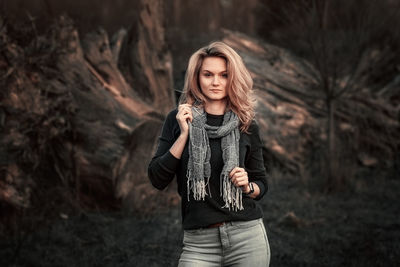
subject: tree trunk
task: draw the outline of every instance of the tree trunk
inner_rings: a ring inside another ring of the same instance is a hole
[[[326,185],[328,190],[336,190],[338,186],[338,177],[336,173],[337,161],[335,147],[335,100],[327,98],[326,103],[328,109],[327,132],[327,156],[326,158],[327,162],[326,167],[327,165],[327,183]]]

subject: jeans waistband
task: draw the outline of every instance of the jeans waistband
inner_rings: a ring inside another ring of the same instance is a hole
[[[206,227],[204,228],[217,228],[225,225],[228,226],[243,225],[243,226],[247,225],[251,225],[259,223],[261,220],[262,222],[262,218],[257,219],[248,221],[236,221],[222,222],[216,223],[209,225]]]

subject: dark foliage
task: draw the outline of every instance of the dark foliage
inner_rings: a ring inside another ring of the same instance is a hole
[[[368,171],[358,181],[352,192],[343,193],[327,196],[317,193],[312,193],[295,178],[274,172],[276,180],[270,180],[270,192],[261,202],[265,215],[265,223],[272,253],[271,266],[283,266],[288,267],[309,266],[394,267],[400,259],[399,251],[400,225],[399,217],[400,207],[397,200],[397,193],[400,185],[398,180],[383,176],[376,180],[382,173],[373,174]],[[176,266],[181,250],[182,235],[178,207],[158,212],[150,216],[141,216],[118,213],[91,213],[59,219],[53,224],[42,228],[26,237],[24,243],[20,245],[19,252],[14,258],[16,246],[15,240],[5,239],[0,240],[0,265],[5,266],[66,266],[172,266]]]

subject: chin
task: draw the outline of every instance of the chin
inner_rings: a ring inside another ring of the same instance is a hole
[[[210,101],[224,101],[228,98],[226,96],[224,97],[207,97],[207,100]]]

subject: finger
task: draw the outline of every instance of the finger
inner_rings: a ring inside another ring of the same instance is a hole
[[[241,176],[246,175],[247,175],[247,172],[246,171],[242,169],[243,170],[240,170],[234,173],[233,175]]]
[[[184,116],[184,120],[187,121],[189,120],[191,123],[193,120],[193,118],[191,114],[185,114]]]
[[[178,114],[183,114],[188,112],[187,109],[183,108],[182,107],[179,111],[178,109]]]
[[[234,182],[233,183],[236,187],[240,187],[245,186],[248,184],[248,179],[244,179],[242,180],[237,180]]]
[[[177,107],[180,108],[187,107],[191,107],[191,105],[189,104],[181,104]]]
[[[248,181],[246,179],[245,181],[241,181],[236,184],[237,187],[243,187],[247,185],[248,185]]]
[[[237,182],[244,181],[248,180],[248,179],[247,175],[243,175],[241,176],[234,176],[232,179],[233,182]]]
[[[183,110],[183,114],[188,114],[192,115],[192,114],[191,110],[185,110],[187,109]]]
[[[192,113],[191,109],[180,109],[182,110],[178,111],[177,115],[189,114],[193,114]]]
[[[178,113],[182,112],[185,108],[185,106],[181,105],[178,107]]]
[[[184,109],[188,109],[186,108],[191,109],[191,105],[189,104],[182,104],[178,106],[178,111]]]
[[[242,168],[238,167],[236,167],[233,169],[232,170],[229,175],[232,177],[235,173],[240,171]]]
[[[234,173],[231,177],[231,179],[237,179],[243,177],[247,177],[247,175],[248,177],[247,172],[238,172]]]
[[[191,109],[184,108],[182,109],[177,113],[180,114],[184,114],[182,115],[188,114],[192,114],[192,113]]]
[[[192,115],[190,114],[182,114],[184,115],[180,115],[178,119],[181,121],[186,121],[189,120],[187,119],[192,120]]]
[[[249,180],[249,178],[246,175],[238,177],[236,176],[231,179],[232,183],[236,184],[235,185],[239,183],[243,182],[247,183]]]
[[[240,181],[247,181],[248,180],[248,176],[246,175],[244,175],[239,177],[235,180]]]

